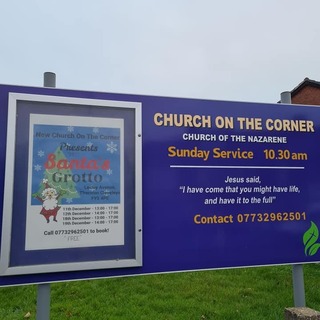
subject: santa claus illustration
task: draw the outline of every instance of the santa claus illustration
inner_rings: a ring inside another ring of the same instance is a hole
[[[50,221],[50,217],[52,216],[53,217],[53,221],[57,222],[56,218],[59,210],[61,208],[58,204],[58,198],[61,196],[57,192],[55,188],[50,187],[47,179],[43,179],[43,184],[44,182],[45,188],[41,193],[41,197],[37,194],[36,193],[35,198],[42,202],[42,209],[40,213],[44,216],[48,224]]]

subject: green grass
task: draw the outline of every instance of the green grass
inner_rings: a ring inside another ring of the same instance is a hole
[[[292,270],[290,266],[251,268],[169,274],[98,280],[58,283],[51,285],[51,319],[56,320],[72,319],[109,320],[117,319],[142,320],[235,320],[270,320],[283,319],[284,307],[293,307]],[[0,320],[35,319],[37,286],[0,288]],[[320,297],[319,293],[320,275],[320,264],[304,266],[305,285],[307,306],[320,311]]]

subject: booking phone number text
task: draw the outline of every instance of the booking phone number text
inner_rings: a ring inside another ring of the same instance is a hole
[[[87,229],[76,229],[72,230],[68,229],[69,230],[56,230],[44,231],[44,235],[74,235],[85,234],[89,233],[89,230]]]

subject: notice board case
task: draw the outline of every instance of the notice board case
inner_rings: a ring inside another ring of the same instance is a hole
[[[134,174],[141,170],[141,122],[141,113],[140,104],[127,102],[83,99],[10,93],[9,102],[5,184],[1,255],[1,275],[56,272],[61,271],[114,268],[141,266],[142,262],[141,179]]]

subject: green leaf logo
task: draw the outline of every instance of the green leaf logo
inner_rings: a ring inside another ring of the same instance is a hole
[[[304,233],[303,238],[303,243],[305,247],[304,251],[306,256],[311,256],[315,255],[320,247],[320,243],[316,243],[319,237],[319,232],[318,228],[315,223],[311,221],[311,225],[309,229]]]
[[[309,254],[310,256],[315,255],[320,247],[320,243],[317,243],[315,244],[310,247]]]

